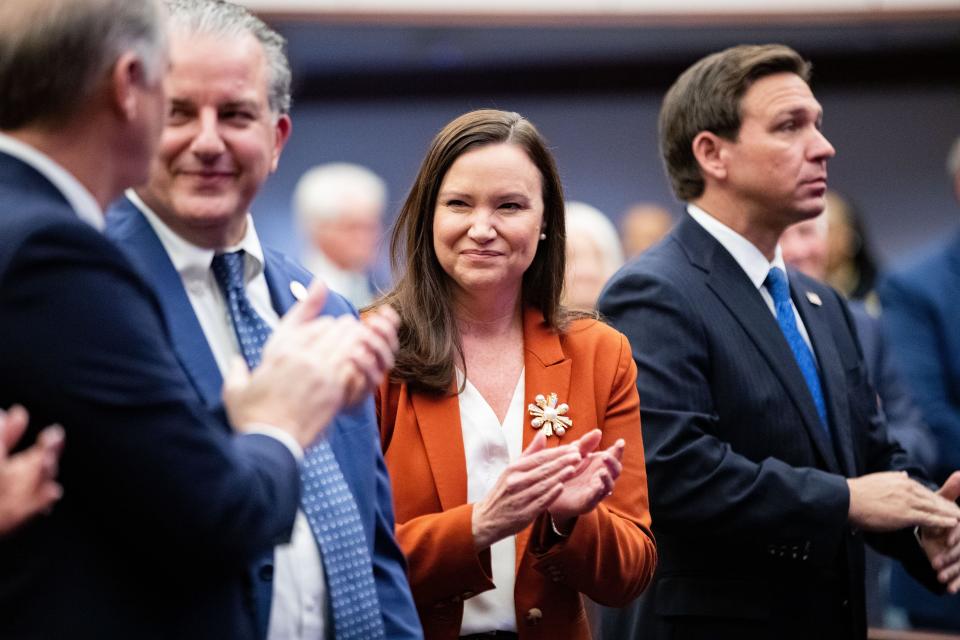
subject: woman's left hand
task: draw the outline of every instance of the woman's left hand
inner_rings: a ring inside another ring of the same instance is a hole
[[[566,534],[571,530],[577,516],[590,512],[606,497],[612,493],[614,485],[622,470],[622,460],[625,444],[624,439],[619,439],[609,448],[599,451],[595,451],[603,435],[599,429],[595,429],[580,438],[576,443],[580,448],[583,459],[573,477],[565,481],[562,493],[550,506],[548,510],[554,525],[560,532]]]

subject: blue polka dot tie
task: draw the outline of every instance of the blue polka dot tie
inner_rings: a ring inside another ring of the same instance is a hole
[[[241,251],[219,254],[214,257],[211,266],[217,282],[225,296],[229,315],[243,356],[251,370],[259,365],[262,354],[262,349],[271,331],[270,327],[254,309],[245,293],[244,263],[245,252]]]
[[[829,433],[829,424],[825,402],[816,364],[811,351],[801,334],[797,325],[790,297],[789,286],[786,275],[782,269],[775,267],[770,269],[764,284],[770,293],[775,305],[777,321],[788,343],[810,391],[819,417],[824,428]]]
[[[377,640],[385,637],[370,555],[358,508],[327,439],[321,439],[306,451],[301,473],[302,491],[302,507],[319,546],[324,566],[326,584],[334,625],[334,633],[330,635],[338,640]],[[263,346],[270,333],[270,328],[253,308],[244,291],[244,251],[215,255],[212,266],[215,277],[226,298],[230,317],[244,358],[251,369],[260,363]]]

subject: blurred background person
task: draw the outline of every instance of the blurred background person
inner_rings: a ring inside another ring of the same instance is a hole
[[[878,266],[866,234],[864,220],[860,211],[848,199],[833,190],[826,193],[825,217],[828,228],[827,234],[826,271],[822,279],[850,300],[864,300],[872,310],[877,311],[877,303],[874,290],[878,274]]]
[[[891,271],[878,288],[889,338],[910,389],[931,429],[937,445],[938,457],[933,476],[938,479],[946,477],[951,466],[960,465],[960,333],[956,329],[960,316],[960,230],[956,230],[934,245],[924,249],[916,256]],[[902,571],[895,570],[892,577],[893,600],[905,609],[914,627],[960,631],[960,596],[933,596]],[[960,138],[957,138],[948,154],[947,169],[958,202],[960,202]]]
[[[293,195],[293,206],[298,225],[306,243],[303,258],[304,266],[358,308],[368,305],[374,298],[374,272],[382,235],[382,220],[386,204],[387,191],[385,182],[373,172],[360,165],[345,163],[329,163],[312,168],[299,179]]]
[[[931,472],[936,461],[936,443],[919,409],[909,395],[888,347],[879,317],[870,313],[863,300],[850,300],[848,305],[855,324],[871,381],[877,391],[890,433],[915,459]],[[839,227],[828,224],[827,212],[815,217],[787,227],[779,240],[784,261],[805,274],[822,281],[826,278],[829,251],[831,244],[830,233]],[[893,563],[887,558],[868,547],[866,551],[866,599],[868,622],[871,626],[895,626],[900,624],[888,610],[890,603],[890,574]],[[842,202],[840,197],[830,192],[834,196],[827,201]]]
[[[427,638],[589,639],[580,593],[605,604],[623,606],[649,583],[657,558],[651,534],[635,369],[626,338],[599,321],[566,310],[560,303],[565,257],[563,194],[554,160],[534,126],[516,113],[486,110],[467,113],[446,125],[435,137],[398,218],[391,238],[391,259],[398,272],[397,286],[379,303],[392,305],[401,315],[401,344],[391,380],[381,387],[379,398],[381,436],[395,492],[398,539],[408,558],[411,585]]]
[[[566,227],[566,260],[563,304],[569,308],[584,311],[594,311],[602,287],[624,262],[620,242],[615,228],[606,215],[591,205],[581,202],[571,201],[566,203],[565,211]]]
[[[672,228],[674,221],[669,211],[663,206],[653,203],[637,203],[629,208],[623,216],[620,223],[623,251],[627,260],[636,257],[648,248],[662,239]]]
[[[0,536],[12,531],[33,517],[50,509],[62,494],[62,488],[56,481],[59,459],[64,443],[64,430],[56,424],[40,432],[33,445],[10,456],[28,425],[28,412],[20,405],[14,405],[7,411],[0,410]]]

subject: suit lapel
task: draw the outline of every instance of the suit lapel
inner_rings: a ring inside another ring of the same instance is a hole
[[[558,397],[558,404],[569,402],[569,395],[572,363],[563,352],[559,336],[546,326],[541,312],[532,308],[524,309],[523,335],[524,343],[524,400],[522,449],[526,449],[539,431],[530,426],[530,417],[526,408],[539,393],[547,397],[551,393],[556,393]],[[569,415],[573,420],[573,425],[564,437],[551,436],[547,438],[547,447],[552,448],[564,443],[571,442],[582,436],[589,425],[582,424],[577,421],[576,407],[572,407]],[[531,528],[527,527],[517,534],[516,545],[516,565],[518,568],[529,541]]]
[[[291,288],[293,281],[282,267],[283,257],[263,247],[264,263],[264,276],[267,282],[272,304],[276,312],[281,317],[297,302],[293,294]],[[309,282],[303,282],[304,287],[308,286]]]
[[[176,355],[202,399],[205,406],[212,411],[219,411],[222,407],[221,391],[222,377],[211,350],[184,288],[182,279],[175,269],[164,247],[143,215],[128,199],[124,198],[110,216],[121,216],[111,234],[158,296]]]
[[[435,487],[443,510],[448,510],[467,502],[467,479],[465,453],[461,428],[458,397],[452,385],[450,392],[441,396],[418,393],[411,394],[411,400],[434,480]]]
[[[688,249],[688,256],[695,265],[707,271],[707,285],[749,336],[791,398],[816,449],[830,470],[840,470],[834,451],[821,424],[810,392],[793,354],[774,317],[759,292],[732,256],[704,229],[687,215],[678,228],[678,238]]]
[[[815,306],[810,302],[806,290],[792,273],[790,280],[792,297],[807,330],[819,368],[821,382],[828,408],[831,429],[838,446],[844,472],[848,475],[855,475],[852,438],[848,418],[849,408],[844,369],[829,326],[824,316],[822,306]]]

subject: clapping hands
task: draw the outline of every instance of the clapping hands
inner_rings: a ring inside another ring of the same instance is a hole
[[[508,465],[489,494],[474,505],[472,523],[475,546],[478,550],[486,548],[497,541],[519,532],[545,511],[549,512],[558,528],[571,528],[576,517],[591,511],[611,492],[622,469],[621,462],[625,444],[622,439],[607,449],[596,451],[602,436],[601,430],[593,430],[572,443],[552,448],[546,448],[546,437],[540,432],[517,460]]]

